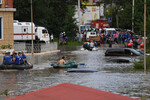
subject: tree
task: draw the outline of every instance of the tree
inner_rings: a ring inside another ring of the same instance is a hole
[[[35,24],[38,25],[46,27],[49,31],[49,33],[53,33],[53,34],[58,36],[60,32],[64,32],[64,31],[69,34],[66,35],[70,35],[75,34],[75,33],[74,29],[76,28],[76,24],[74,23],[75,19],[73,18],[75,10],[73,5],[71,4],[77,4],[77,0],[33,0],[33,19]],[[15,13],[14,19],[16,19],[20,21],[31,21],[30,16],[31,16],[30,9],[30,0],[14,0],[14,7],[18,10]]]

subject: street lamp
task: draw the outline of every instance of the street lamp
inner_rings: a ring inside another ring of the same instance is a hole
[[[80,40],[81,31],[80,22],[80,18],[81,20],[80,15],[80,0],[78,0],[78,10],[79,22],[79,42]]]
[[[134,0],[133,0],[132,5],[132,31],[134,31]]]
[[[31,1],[31,28],[32,40],[32,51],[31,52],[33,57],[34,52],[33,43],[33,15],[32,4],[32,0]]]
[[[146,0],[144,0],[144,71],[146,74]]]

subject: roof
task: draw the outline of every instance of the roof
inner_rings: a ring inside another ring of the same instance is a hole
[[[6,100],[138,100],[136,99],[130,98],[125,96],[121,96],[121,95],[108,92],[103,91],[96,89],[91,88],[83,86],[72,84],[66,83],[62,83],[64,84],[61,84],[54,86],[42,89],[36,91],[30,92],[24,95],[19,96],[12,98]]]

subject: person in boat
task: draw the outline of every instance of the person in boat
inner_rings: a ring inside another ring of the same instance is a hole
[[[19,56],[18,58],[17,53],[14,53],[13,61],[15,65],[19,65],[20,64],[19,60]]]
[[[21,52],[18,52],[19,62],[20,64],[24,64],[23,59],[21,56],[22,55]]]
[[[10,57],[9,52],[6,52],[4,57],[3,60],[3,64],[8,65],[10,65],[12,61],[11,56]]]
[[[92,39],[90,42],[90,50],[94,48],[94,43]]]
[[[13,56],[14,58],[15,51],[13,51],[11,55],[11,58],[13,62]]]
[[[94,46],[97,47],[98,45],[96,41],[94,40],[93,40],[94,42]]]
[[[60,65],[66,65],[65,57],[63,56],[61,60],[59,62]]]
[[[20,60],[20,64],[23,64],[27,63],[26,57],[27,58],[23,51],[21,53]]]

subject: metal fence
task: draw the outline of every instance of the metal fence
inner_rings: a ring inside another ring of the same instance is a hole
[[[57,50],[57,43],[55,42],[51,42],[53,43],[46,43],[48,44],[44,43],[37,43],[35,44],[34,42],[33,49],[34,53],[39,53],[48,51]],[[17,51],[23,51],[27,53],[31,53],[32,49],[32,44],[28,43],[24,43],[18,42],[16,43],[14,43],[14,50]]]

